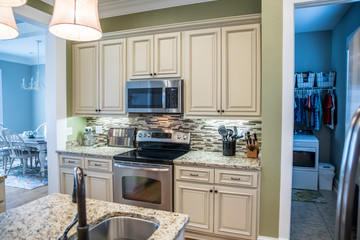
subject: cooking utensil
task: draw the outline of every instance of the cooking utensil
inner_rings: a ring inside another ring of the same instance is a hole
[[[247,134],[247,144],[250,145],[251,145],[251,140],[250,131],[248,131]]]
[[[253,139],[254,145],[255,145],[257,141],[257,134],[256,133],[252,134],[254,135],[254,141]]]
[[[237,135],[238,135],[238,131],[236,126],[234,126],[234,131],[233,132],[232,139],[235,140]]]
[[[219,134],[223,137],[223,141],[226,141],[227,133],[228,135],[226,127],[224,125],[220,125],[218,129]]]
[[[228,141],[232,141],[233,130],[229,129],[227,129],[227,139]]]

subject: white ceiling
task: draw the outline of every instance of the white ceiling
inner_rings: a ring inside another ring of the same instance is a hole
[[[18,16],[15,17],[20,34],[17,38],[8,40],[0,40],[0,60],[20,63],[30,65],[35,65],[38,63],[37,56],[37,40],[43,41],[39,44],[40,59],[40,63],[43,64],[45,63],[45,35],[47,31],[47,28],[37,25],[35,25],[29,22],[25,22],[25,19]]]
[[[308,32],[319,31],[332,30],[336,25],[349,8],[351,7],[352,3],[348,3],[346,4],[337,4],[320,6],[303,8],[299,8],[295,9],[295,33]]]

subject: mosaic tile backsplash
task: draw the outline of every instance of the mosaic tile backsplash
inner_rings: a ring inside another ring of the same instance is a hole
[[[224,125],[228,128],[233,129],[234,125],[238,127],[239,132],[243,129],[249,129],[252,134],[256,131],[260,148],[261,150],[261,121],[247,120],[232,120],[210,119],[183,119],[181,115],[152,115],[148,114],[141,115],[131,115],[127,118],[105,117],[91,117],[87,118],[87,126],[91,126],[95,132],[95,126],[103,126],[103,133],[96,136],[96,146],[105,146],[107,143],[107,135],[110,127],[135,127],[138,129],[150,130],[151,129],[169,129],[178,131],[189,132],[191,133],[191,150],[198,150],[218,152],[222,151],[222,139],[218,132],[218,128],[220,125]],[[239,139],[237,142],[237,154],[244,156],[246,156],[246,143],[244,139]]]

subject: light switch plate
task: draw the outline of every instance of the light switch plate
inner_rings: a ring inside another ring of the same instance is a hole
[[[97,126],[95,127],[96,133],[97,134],[102,134],[103,133],[102,126]]]
[[[72,127],[68,127],[67,129],[67,133],[68,137],[70,135],[72,135]]]

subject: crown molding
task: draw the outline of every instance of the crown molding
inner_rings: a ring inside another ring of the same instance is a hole
[[[99,18],[106,18],[124,15],[154,10],[174,7],[207,2],[214,1],[216,0],[154,0],[124,0],[120,1],[113,1],[101,3],[99,5]]]

